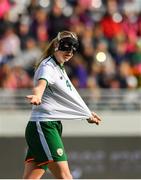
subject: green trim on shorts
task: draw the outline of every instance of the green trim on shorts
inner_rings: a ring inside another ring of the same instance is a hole
[[[47,164],[54,161],[56,162],[63,161],[67,161],[67,157],[65,151],[61,136],[62,134],[62,125],[60,121],[41,121],[36,122],[32,121],[29,121],[26,128],[25,136],[28,146],[28,151],[26,156],[26,160],[33,159],[34,159],[35,162],[37,162],[38,166],[46,170],[47,166]]]

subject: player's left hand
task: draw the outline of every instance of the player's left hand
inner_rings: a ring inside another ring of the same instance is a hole
[[[94,123],[98,125],[99,125],[99,124],[101,120],[101,118],[94,112],[90,113],[93,115],[88,119],[87,118],[88,123]]]

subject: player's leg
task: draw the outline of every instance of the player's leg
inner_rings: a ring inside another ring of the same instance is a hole
[[[60,179],[73,179],[69,169],[68,162],[66,161],[62,161],[58,162],[53,162],[48,164],[48,167],[50,171],[51,171],[55,178]]]
[[[53,162],[48,164],[48,166],[51,172],[54,176],[55,178],[60,179],[72,179],[72,176],[69,169],[67,161],[63,161],[59,162]],[[37,167],[36,163],[32,161],[33,162],[27,162],[25,163],[25,167],[23,177],[23,179],[40,179],[43,175],[45,172],[45,170],[41,168],[37,168]]]
[[[42,177],[45,172],[45,170],[40,168],[37,168],[37,166],[35,162],[33,161],[29,162],[25,162],[24,172],[23,175],[23,179],[40,179]]]
[[[36,123],[34,122],[29,122],[26,128],[26,133],[25,135],[28,146],[28,150],[26,154],[25,163],[24,168],[23,179],[40,179],[45,172],[47,168],[47,166],[46,164],[43,168],[38,166],[38,160],[36,163],[36,158],[44,157],[44,154],[42,156],[43,151],[41,145],[40,147],[40,142],[39,137],[37,132]]]

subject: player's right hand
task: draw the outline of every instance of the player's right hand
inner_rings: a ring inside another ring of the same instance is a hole
[[[88,119],[87,118],[88,123],[95,123],[96,125],[100,125],[99,124],[101,120],[101,118],[94,112],[92,112],[92,116]]]

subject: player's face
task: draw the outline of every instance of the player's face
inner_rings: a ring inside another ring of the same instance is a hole
[[[63,38],[60,40],[59,41],[56,45],[58,50],[58,52],[59,62],[61,59],[61,62],[65,62],[70,60],[72,58],[74,51],[75,53],[78,47],[78,43],[77,39],[76,39],[72,37],[65,37]]]
[[[58,63],[63,63],[68,61],[72,58],[73,54],[73,50],[69,51],[59,51],[61,50],[58,51],[55,53],[58,61],[60,62]]]
[[[73,55],[73,50],[69,51],[63,51],[62,55],[65,62],[69,61],[72,57]]]

